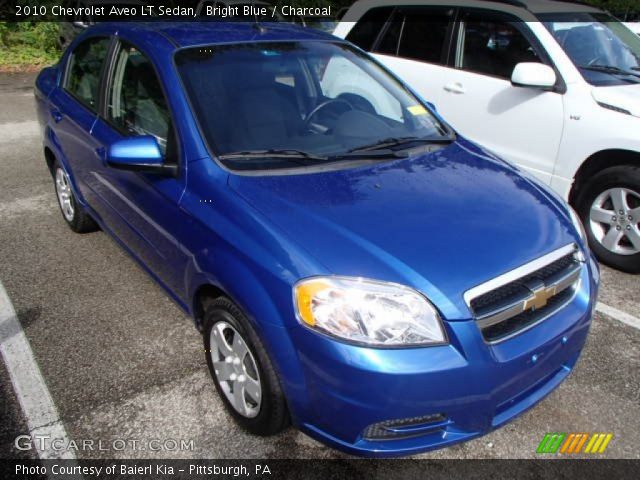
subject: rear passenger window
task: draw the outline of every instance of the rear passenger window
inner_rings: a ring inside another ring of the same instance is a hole
[[[65,90],[72,94],[78,100],[95,112],[98,106],[99,91],[102,67],[107,55],[110,43],[110,39],[106,38],[90,38],[77,46],[71,54],[65,82]]]
[[[398,56],[404,58],[438,64],[446,64],[446,55],[454,11],[450,8],[417,7],[415,8],[404,8],[397,11],[379,44],[375,51],[379,53]]]
[[[374,44],[377,39],[380,32],[388,20],[393,10],[393,7],[380,7],[372,9],[365,13],[348,34],[346,39],[366,51],[371,51]]]
[[[506,79],[510,79],[516,64],[523,62],[542,62],[534,48],[527,38],[520,32],[514,23],[497,20],[493,21],[471,16],[462,22],[460,31],[462,50],[458,56],[457,67],[470,71]]]

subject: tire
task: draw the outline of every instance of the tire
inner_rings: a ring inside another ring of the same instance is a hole
[[[576,202],[577,211],[585,227],[590,247],[600,262],[622,271],[632,273],[640,273],[640,167],[632,166],[618,166],[605,169],[598,173],[581,189]]]
[[[290,420],[285,398],[276,372],[262,343],[244,315],[236,305],[227,298],[218,298],[208,305],[204,315],[204,346],[207,364],[217,391],[230,414],[241,427],[252,434],[263,436],[274,435],[284,430],[289,425]],[[255,394],[255,380],[259,383],[259,395]],[[234,371],[237,376],[235,381],[223,379],[230,378]],[[240,341],[242,345],[234,350],[236,341]],[[240,381],[243,374],[246,380]]]
[[[56,195],[62,216],[69,227],[76,233],[86,233],[98,230],[98,226],[94,220],[88,215],[77,201],[69,180],[68,176],[57,160],[54,164],[52,171]]]

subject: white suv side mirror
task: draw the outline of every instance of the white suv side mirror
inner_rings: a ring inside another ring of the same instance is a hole
[[[516,64],[511,79],[511,83],[517,87],[523,87],[543,89],[549,89],[555,86],[556,82],[556,75],[554,70],[550,67],[541,63],[527,62]]]

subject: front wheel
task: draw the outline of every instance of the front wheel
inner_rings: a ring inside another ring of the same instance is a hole
[[[640,167],[628,166],[620,166],[606,169],[596,174],[583,189],[576,202],[578,211],[588,236],[590,247],[601,262],[619,270],[631,273],[640,273]]]
[[[228,411],[240,426],[251,433],[264,436],[278,433],[288,427],[289,417],[285,399],[276,372],[262,343],[246,318],[236,305],[226,298],[220,298],[213,301],[206,310],[204,320],[204,345],[207,363],[217,390]]]

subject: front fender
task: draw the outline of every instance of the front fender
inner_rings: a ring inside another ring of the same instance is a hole
[[[247,265],[244,261],[237,258],[231,252],[217,253],[216,258],[216,267],[226,274],[216,276],[204,272],[208,262],[208,252],[201,252],[188,266],[186,274],[189,279],[188,295],[191,300],[191,315],[196,319],[197,305],[197,294],[201,288],[212,286],[229,298],[242,310],[263,343],[269,355],[280,380],[294,424],[299,424],[298,420],[308,404],[306,382],[298,357],[298,353],[293,344],[281,310],[274,300],[274,294],[265,287],[264,279],[260,279]],[[292,309],[294,303],[288,298]],[[272,287],[275,283],[269,283]]]
[[[572,116],[572,120],[566,120],[562,139],[551,184],[564,198],[568,198],[576,174],[585,161],[600,152],[611,150],[634,152],[640,154],[640,137],[638,133],[640,126],[640,118],[606,109],[595,104],[591,98],[586,102],[582,100],[586,92],[580,94],[571,95],[567,100],[566,110]]]

